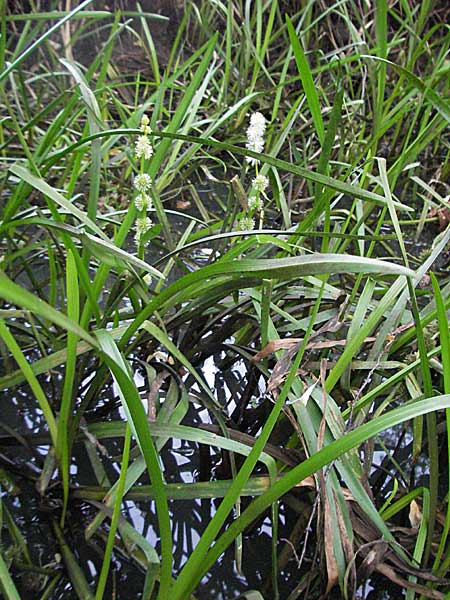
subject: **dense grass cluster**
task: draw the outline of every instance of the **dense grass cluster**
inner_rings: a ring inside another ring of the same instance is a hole
[[[129,598],[126,585],[116,585],[121,563],[142,573],[141,599],[178,600],[201,597],[201,581],[234,545],[236,571],[248,570],[245,536],[270,517],[272,568],[260,589],[246,589],[245,598],[365,597],[365,582],[374,575],[408,597],[443,598],[450,587],[450,388],[449,167],[449,40],[446,3],[413,0],[352,2],[266,0],[188,1],[170,19],[136,3],[115,2],[117,10],[100,10],[99,3],[46,2],[1,1],[0,88],[1,203],[0,334],[2,404],[19,415],[33,413],[37,422],[0,419],[0,585],[4,598]],[[213,515],[183,565],[174,569],[173,517],[180,499],[215,499]],[[187,441],[208,463],[195,483],[173,483],[162,450],[174,440]],[[30,497],[53,508],[44,516],[56,558],[40,563],[18,510]],[[126,517],[124,506],[135,499],[156,515],[157,543],[153,544]],[[97,549],[94,574],[88,571],[75,539],[78,529]],[[206,365],[212,358],[227,387],[225,395],[209,383]],[[287,539],[279,535],[280,511],[295,524]],[[192,408],[203,408],[203,426],[192,426]],[[397,439],[389,448],[385,432]],[[295,559],[299,569],[285,569]]]

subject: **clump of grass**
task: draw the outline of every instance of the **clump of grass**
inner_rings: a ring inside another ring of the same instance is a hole
[[[0,585],[6,598],[20,598],[20,574],[26,569],[40,574],[40,598],[56,598],[69,582],[78,597],[101,599],[114,590],[114,556],[121,551],[143,571],[142,598],[188,598],[233,543],[238,569],[247,562],[243,534],[270,511],[272,534],[271,575],[254,597],[319,597],[337,588],[349,598],[374,571],[414,596],[443,597],[449,566],[448,460],[450,283],[445,268],[450,232],[442,217],[450,208],[443,173],[448,152],[448,35],[428,3],[368,3],[362,16],[351,2],[309,4],[285,16],[281,2],[187,4],[164,68],[153,39],[161,15],[91,10],[88,0],[69,13],[12,13],[3,2],[1,12],[2,176],[2,261],[0,266],[2,391],[28,385],[27,410],[39,411],[40,432],[5,430],[4,443],[18,445],[33,461],[40,498],[57,498],[59,508],[50,519],[64,568],[38,565],[23,530],[10,514],[15,488],[2,486],[0,517],[6,533],[0,554]],[[173,438],[220,450],[229,469],[226,478],[173,485],[161,450]],[[170,500],[221,499],[185,564],[175,571]],[[86,539],[102,540],[102,522],[110,522],[97,580],[81,567],[72,537],[74,505],[91,501],[98,512],[83,524]],[[159,540],[155,547],[125,518],[124,498],[154,498]],[[122,40],[136,39],[152,67],[121,79],[115,66]],[[224,397],[207,382],[204,364],[220,355],[217,365],[226,378],[236,360],[245,365],[243,380]],[[95,31],[102,46],[86,64],[76,61],[77,44]],[[299,527],[280,552],[279,511],[291,511]],[[299,556],[299,577],[280,590],[281,573],[291,550]],[[78,447],[83,446],[97,485],[85,486],[72,467],[81,467]],[[187,416],[192,405],[204,407],[211,422],[193,428]],[[411,251],[415,233],[430,231],[425,256]],[[382,433],[400,430],[398,445],[391,449]],[[193,210],[171,205],[172,197],[188,198]],[[205,178],[219,192],[204,199]],[[124,439],[116,457],[110,450],[115,438]],[[417,477],[419,462],[426,463],[427,477]],[[298,507],[311,506],[308,524]],[[4,482],[15,480],[10,460]]]

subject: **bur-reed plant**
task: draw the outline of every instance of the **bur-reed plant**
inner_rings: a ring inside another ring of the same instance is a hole
[[[40,572],[39,598],[59,598],[69,583],[76,597],[101,599],[113,594],[117,567],[113,559],[121,551],[142,570],[142,599],[189,598],[232,544],[238,568],[249,563],[242,535],[270,511],[272,534],[271,574],[262,590],[247,590],[254,597],[318,597],[338,588],[344,597],[354,597],[376,547],[379,551],[372,569],[413,596],[443,597],[449,569],[448,462],[450,284],[445,266],[450,230],[442,225],[450,209],[445,179],[448,153],[448,31],[431,3],[368,1],[362,15],[353,2],[305,3],[297,10],[281,0],[186,3],[163,66],[155,37],[163,17],[138,10],[119,12],[93,10],[88,0],[69,12],[35,10],[26,14],[1,3],[0,83],[3,105],[0,125],[2,261],[0,265],[2,390],[25,389],[27,408],[40,416],[41,431],[12,434],[6,423],[0,444],[15,443],[33,457],[37,490],[43,501],[55,497],[59,503],[50,520],[64,572],[52,563],[41,569],[27,543],[27,533],[13,517],[14,486],[1,492],[0,521],[6,532],[0,553],[0,585],[5,598],[20,598],[20,572]],[[222,450],[230,466],[227,479],[172,484],[162,448],[173,439]],[[281,589],[283,566],[278,513],[290,511],[301,526],[299,492],[310,507],[314,537],[303,531],[304,550],[315,560]],[[184,565],[175,564],[174,499],[221,499]],[[124,499],[155,499],[158,544],[152,545],[126,517]],[[246,382],[224,399],[206,378],[205,363],[222,352],[218,365],[226,378],[237,360],[246,366]],[[97,579],[89,575],[70,531],[83,526],[86,539],[102,540],[102,523],[110,524]],[[121,49],[132,40],[142,49],[151,69],[123,77],[118,68]],[[79,465],[81,446],[98,483],[87,487],[72,470]],[[412,443],[389,450],[381,435],[399,426]],[[208,412],[209,428],[193,427],[186,415],[198,404]],[[73,519],[79,501],[95,506],[95,516],[81,525]],[[419,231],[432,232],[424,255],[412,252],[410,242]],[[102,45],[91,59],[81,55],[85,43],[94,39]],[[409,510],[414,516],[403,540],[396,529]],[[428,479],[415,476],[420,461],[426,464]],[[373,459],[377,448],[385,448],[381,468]],[[13,481],[17,471],[8,462],[5,481]],[[188,197],[194,209],[186,212],[180,199]],[[217,193],[199,194],[206,181]]]

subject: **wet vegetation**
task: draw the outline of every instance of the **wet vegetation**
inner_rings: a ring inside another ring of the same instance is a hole
[[[0,350],[1,354],[0,481],[0,584],[4,599],[95,599],[282,598],[444,598],[450,587],[450,417],[449,136],[449,33],[447,3],[415,0],[374,1],[202,0],[179,2],[1,1],[1,177]]]

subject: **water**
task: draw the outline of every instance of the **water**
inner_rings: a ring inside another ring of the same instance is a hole
[[[42,444],[30,449],[17,445],[3,445],[2,459],[11,474],[9,481],[15,484],[15,490],[7,492],[2,485],[2,501],[19,528],[30,551],[32,563],[55,573],[61,571],[53,529],[53,520],[59,517],[61,506],[61,489],[50,483],[46,496],[40,497],[36,490],[36,483],[44,460],[48,452],[48,445]],[[195,594],[198,599],[214,598],[228,600],[253,587],[260,588],[270,576],[271,531],[269,521],[265,519],[253,528],[249,537],[244,539],[244,573],[238,573],[235,567],[233,549],[229,550],[205,577]],[[184,564],[216,510],[218,501],[212,500],[170,501],[174,547],[174,573],[178,572]],[[76,554],[76,559],[90,583],[94,584],[100,570],[104,541],[95,536],[90,543],[84,540],[83,531],[96,512],[87,502],[71,500],[65,534],[69,545]],[[41,411],[30,402],[30,392],[26,385],[16,389],[14,396],[9,392],[2,392],[3,421],[12,429],[28,436],[46,433]],[[196,444],[175,439],[167,443],[160,455],[164,464],[167,481],[190,483],[197,480],[202,468],[199,450]],[[144,575],[131,561],[115,553],[113,568],[118,599],[139,598],[144,583]],[[158,548],[157,523],[153,501],[143,502],[125,501],[123,507],[123,516],[154,546]],[[95,485],[97,482],[90,467],[89,459],[82,444],[77,443],[74,448],[74,457],[71,470],[72,481],[78,485]],[[46,575],[14,571],[17,585],[23,599],[33,598],[46,581]],[[294,512],[282,505],[280,513],[280,537],[289,537]],[[194,426],[204,421],[206,411],[200,406],[192,405],[183,423]],[[52,596],[52,600],[76,598],[74,594],[68,591],[66,581],[61,581]],[[111,457],[120,453],[121,442],[101,440]],[[102,461],[110,478],[113,482],[118,475],[118,465],[107,459]],[[211,462],[216,473],[221,467],[221,454],[212,450]],[[3,539],[7,547],[11,541],[4,532]],[[105,538],[106,530],[101,530],[101,536]],[[110,417],[120,417],[120,411]]]

